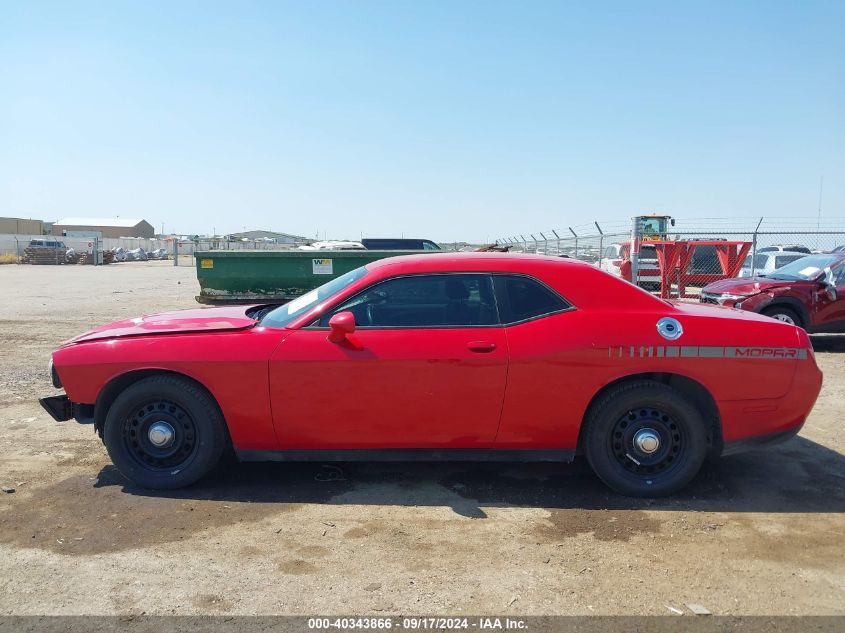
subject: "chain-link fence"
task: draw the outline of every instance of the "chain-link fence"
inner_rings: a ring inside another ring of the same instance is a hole
[[[596,224],[501,238],[496,243],[510,248],[511,252],[523,252],[575,258],[589,263],[666,297],[695,298],[703,286],[725,278],[744,277],[770,273],[810,254],[845,250],[845,220],[817,221],[813,227],[793,220],[768,220],[759,217],[754,224],[737,220],[699,220],[686,222],[683,228],[668,220],[664,229],[655,233],[635,229],[635,222],[626,229],[618,223],[612,225]],[[632,250],[632,242],[640,247]]]
[[[70,236],[33,235],[13,234],[0,234],[0,255],[7,264],[13,261],[44,260],[39,255],[46,251],[51,251],[57,263],[93,263],[94,259],[83,257],[95,248],[102,252],[116,250],[127,252],[159,253],[156,258],[166,258],[171,248],[167,240],[140,238],[102,238]],[[121,261],[131,261],[139,259],[138,256],[130,256]],[[45,260],[39,263],[49,263]]]
[[[299,248],[299,243],[279,243],[262,240],[228,240],[217,238],[184,239],[110,238],[98,238],[97,243],[99,250],[104,251],[116,250],[136,253],[132,255],[120,255],[114,259],[108,258],[108,261],[140,261],[137,252],[141,248],[146,254],[159,252],[155,259],[169,259],[174,265],[185,266],[195,266],[194,252],[203,251],[281,251]],[[90,244],[94,242],[93,237],[8,234],[0,234],[0,256],[9,260],[3,263],[11,263],[15,261],[27,261],[26,255],[33,242],[45,242],[35,247],[42,249],[48,248],[47,243],[62,243],[61,249],[51,245],[55,255],[61,251],[62,256],[56,255],[57,260],[64,261],[64,251],[71,248],[78,256],[91,250]],[[464,242],[444,242],[439,245],[443,251],[471,251],[484,245]],[[69,261],[79,261],[72,257]]]
[[[294,248],[293,244],[279,244],[261,241],[229,241],[220,239],[180,240],[172,239],[124,238],[101,238],[70,236],[7,234],[0,234],[0,256],[13,259],[26,261],[27,249],[71,250],[78,255],[88,252],[96,241],[98,249],[102,251],[115,251],[134,254],[120,256],[114,261],[139,261],[138,253],[139,249],[148,254],[158,253],[155,258],[172,260],[179,265],[194,266],[193,252],[197,251],[210,250],[283,250]],[[55,243],[62,244],[60,248],[53,245]],[[173,256],[178,253],[178,259]]]

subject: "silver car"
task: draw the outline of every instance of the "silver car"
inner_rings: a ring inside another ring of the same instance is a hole
[[[638,284],[648,289],[660,289],[661,279],[655,246],[645,243],[641,243],[638,261],[639,265]],[[630,261],[630,243],[616,243],[607,246],[602,253],[600,268],[616,276],[622,277],[622,263]]]
[[[766,252],[759,252],[753,257],[754,271],[754,275],[765,275],[800,258],[807,256],[807,253],[787,251],[770,251]],[[752,259],[750,255],[746,260],[737,277],[752,277]]]

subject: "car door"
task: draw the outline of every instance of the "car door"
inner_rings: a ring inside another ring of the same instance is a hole
[[[496,446],[503,449],[572,449],[576,444],[580,421],[579,416],[571,414],[585,398],[584,390],[594,379],[591,366],[584,363],[583,349],[590,346],[591,326],[563,297],[538,279],[524,275],[502,274],[495,277],[499,313],[508,339],[509,361],[507,388]]]
[[[499,321],[490,275],[457,273],[401,276],[378,282],[334,307],[310,325],[294,331],[278,348],[270,360],[270,383],[274,425],[282,449],[479,448],[493,445],[504,395],[508,359],[505,335]],[[328,322],[333,314],[349,311],[356,317],[356,331],[341,344],[327,341]]]
[[[822,330],[837,331],[845,331],[845,262],[841,262],[837,265],[832,267],[828,279],[836,289],[836,298],[832,299],[827,291],[822,290],[815,295],[815,327]]]

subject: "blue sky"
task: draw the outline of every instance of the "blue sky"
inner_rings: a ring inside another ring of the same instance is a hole
[[[185,233],[267,228],[312,236],[416,236],[444,240],[474,240],[604,220],[623,220],[640,211],[665,211],[679,217],[783,216],[816,218],[820,175],[824,175],[823,217],[845,217],[845,2],[272,2],[0,2],[0,214],[48,219],[84,215],[145,217],[159,227]]]

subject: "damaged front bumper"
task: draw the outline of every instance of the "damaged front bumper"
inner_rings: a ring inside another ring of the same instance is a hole
[[[58,422],[74,419],[78,422],[84,424],[90,424],[94,422],[94,416],[93,405],[80,404],[70,401],[67,395],[57,395],[40,398],[39,402],[44,409],[50,414],[52,418]]]

